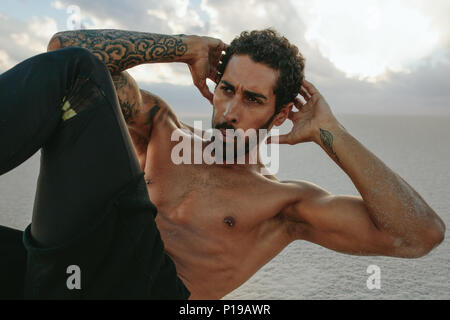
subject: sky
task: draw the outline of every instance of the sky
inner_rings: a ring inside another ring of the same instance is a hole
[[[339,0],[163,0],[0,0],[0,74],[25,59],[45,51],[48,42],[53,34],[59,31],[79,29],[121,29],[164,34],[191,34],[217,37],[228,43],[243,31],[272,27],[298,46],[306,60],[305,77],[316,86],[327,100],[335,113],[421,115],[450,115],[450,0]],[[211,113],[211,107],[193,85],[187,65],[170,63],[138,66],[130,70],[130,74],[136,79],[141,88],[149,90],[165,99],[179,115],[207,115]]]

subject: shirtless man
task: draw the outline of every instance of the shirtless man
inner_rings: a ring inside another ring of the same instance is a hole
[[[306,240],[338,252],[355,255],[378,255],[406,258],[423,257],[444,240],[445,224],[416,191],[350,134],[336,119],[324,98],[314,86],[303,78],[304,61],[296,47],[271,30],[243,34],[227,47],[222,65],[216,66],[225,47],[221,41],[211,38],[192,36],[170,36],[112,30],[58,32],[50,41],[49,50],[76,46],[88,49],[107,65],[113,76],[121,106],[143,171],[147,180],[150,199],[159,210],[156,219],[167,253],[175,263],[178,274],[191,293],[190,299],[220,299],[241,285],[294,240]],[[290,134],[279,137],[279,143],[294,145],[306,142],[317,143],[351,179],[362,196],[333,195],[322,188],[306,181],[279,182],[275,177],[261,175],[261,164],[229,165],[175,165],[171,159],[171,150],[179,142],[170,140],[174,130],[187,128],[162,99],[138,87],[136,83],[125,70],[139,64],[158,62],[184,62],[188,64],[196,85],[213,106],[213,128],[248,129],[271,128],[282,124],[288,119],[294,123]],[[207,78],[215,80],[217,84],[213,95],[209,92],[205,82]],[[305,102],[295,98],[299,93]]]

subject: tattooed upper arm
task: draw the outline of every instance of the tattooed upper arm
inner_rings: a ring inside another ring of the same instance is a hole
[[[145,107],[145,112],[144,116],[140,119],[144,125],[151,123],[152,125],[151,129],[162,126],[176,128],[174,127],[181,128],[182,126],[176,115],[170,107],[164,100],[157,96],[145,90],[141,90],[142,100],[143,98],[143,104]]]
[[[113,82],[115,86],[121,109],[124,116],[126,122],[129,126],[133,126],[137,124],[137,120],[141,111],[142,107],[142,97],[138,86],[134,79],[126,72],[122,72],[112,76]]]
[[[176,116],[166,102],[159,97],[145,90],[140,89],[134,79],[126,72],[121,73],[113,76],[113,81],[116,88],[121,109],[128,126],[133,129],[134,133],[139,135],[143,139],[149,142],[153,129],[158,126],[170,123],[180,127],[180,124]]]

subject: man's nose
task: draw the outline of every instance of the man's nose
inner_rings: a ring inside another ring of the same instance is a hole
[[[231,101],[230,101],[226,108],[224,115],[224,117],[227,123],[237,124],[239,121],[239,111],[240,109],[239,102],[235,100]]]

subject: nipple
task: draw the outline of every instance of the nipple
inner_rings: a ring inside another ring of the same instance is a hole
[[[232,217],[227,217],[224,219],[224,223],[226,223],[229,227],[233,227],[235,224],[235,219]]]

